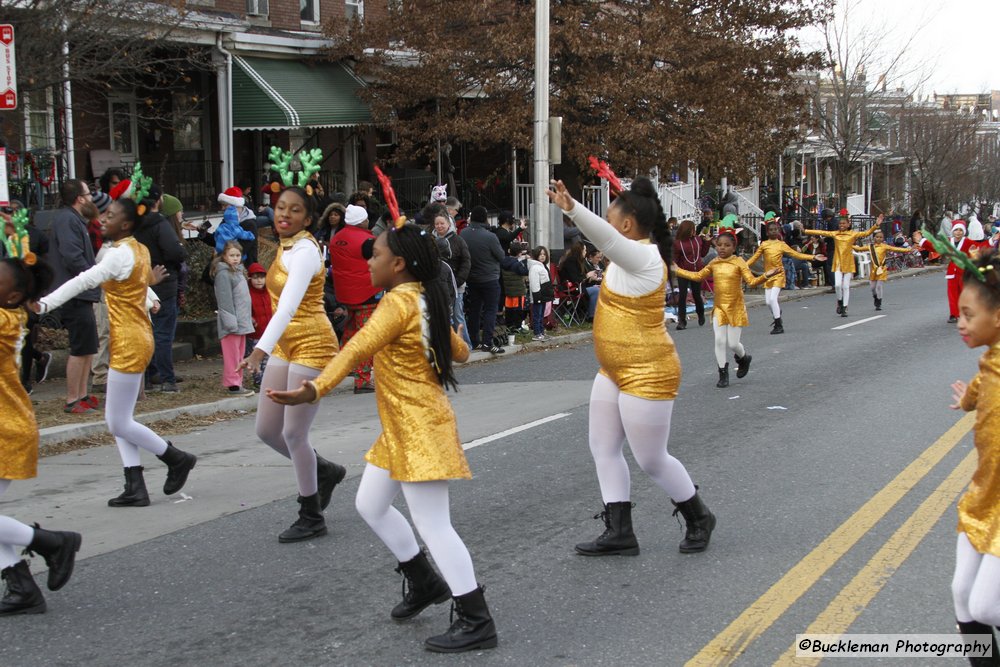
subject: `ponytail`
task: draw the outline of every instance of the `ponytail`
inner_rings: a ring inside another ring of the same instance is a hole
[[[36,301],[46,294],[53,281],[54,274],[48,263],[37,259],[34,264],[29,264],[19,258],[10,257],[0,260],[9,267],[14,277],[14,288],[24,296],[17,305],[18,307],[26,301]]]
[[[661,257],[668,266],[672,263],[672,237],[663,208],[655,188],[650,180],[645,177],[638,177],[633,182],[630,190],[622,192],[615,201],[615,205],[622,207],[623,213],[634,217],[640,229],[648,234],[650,238],[658,247]]]

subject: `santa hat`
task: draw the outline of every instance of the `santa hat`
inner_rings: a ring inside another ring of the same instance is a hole
[[[849,211],[845,208],[841,208],[839,212],[839,217],[850,217]]]
[[[358,226],[364,224],[368,219],[368,214],[366,209],[362,207],[354,205],[347,205],[344,221],[347,225]]]
[[[963,219],[957,219],[952,222],[952,227],[953,231],[957,226],[961,228],[963,232],[967,232],[967,226]]]
[[[218,195],[218,201],[233,206],[242,207],[245,205],[245,201],[242,190],[238,187],[234,186],[227,189],[222,193]]]
[[[115,186],[108,193],[112,200],[117,200],[123,198],[130,198],[134,192],[135,189],[131,180],[127,179],[123,179]]]

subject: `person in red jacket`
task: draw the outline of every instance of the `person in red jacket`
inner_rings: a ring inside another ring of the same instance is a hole
[[[271,297],[266,287],[266,270],[261,264],[254,262],[248,269],[248,278],[251,301],[251,309],[254,332],[247,339],[247,355],[254,349],[261,338],[273,314]],[[267,363],[266,355],[259,368],[252,369],[254,390],[259,390],[260,383]]]
[[[367,260],[363,256],[362,247],[365,242],[375,239],[367,227],[367,211],[359,206],[349,205],[345,212],[343,228],[334,234],[330,242],[329,251],[332,276],[336,301],[347,309],[348,317],[343,336],[342,347],[364,326],[376,308],[382,289],[373,286]],[[374,392],[372,373],[373,358],[369,357],[361,362],[354,370],[355,376],[354,394]]]
[[[951,261],[947,266],[946,273],[947,290],[949,306],[949,316],[948,323],[957,323],[959,313],[958,302],[963,286],[963,269]],[[951,239],[952,245],[959,251],[974,258],[981,244],[969,239],[966,235],[967,226],[963,219],[957,219],[952,222]],[[923,238],[917,246],[922,250],[934,251],[934,249],[929,240]]]

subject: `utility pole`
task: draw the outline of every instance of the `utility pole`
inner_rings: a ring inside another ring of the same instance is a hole
[[[534,245],[550,246],[550,234],[551,230],[549,202],[546,193],[549,181],[549,11],[549,0],[536,0],[535,35],[536,39],[535,52],[534,147],[534,177],[533,200],[534,217],[530,230]]]

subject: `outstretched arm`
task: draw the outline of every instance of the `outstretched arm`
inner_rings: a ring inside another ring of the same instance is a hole
[[[783,254],[791,257],[795,259],[809,261],[814,259],[814,255],[799,252],[794,249],[783,242]],[[753,262],[748,260],[748,264],[752,264]]]
[[[701,282],[713,274],[713,265],[715,261],[714,259],[700,270],[696,272],[694,272],[677,267],[676,265],[671,267],[671,272],[675,274],[678,277],[695,282]]]
[[[807,235],[818,236],[831,237],[835,236],[835,232],[828,231],[824,230],[814,229],[806,229],[802,232]]]

